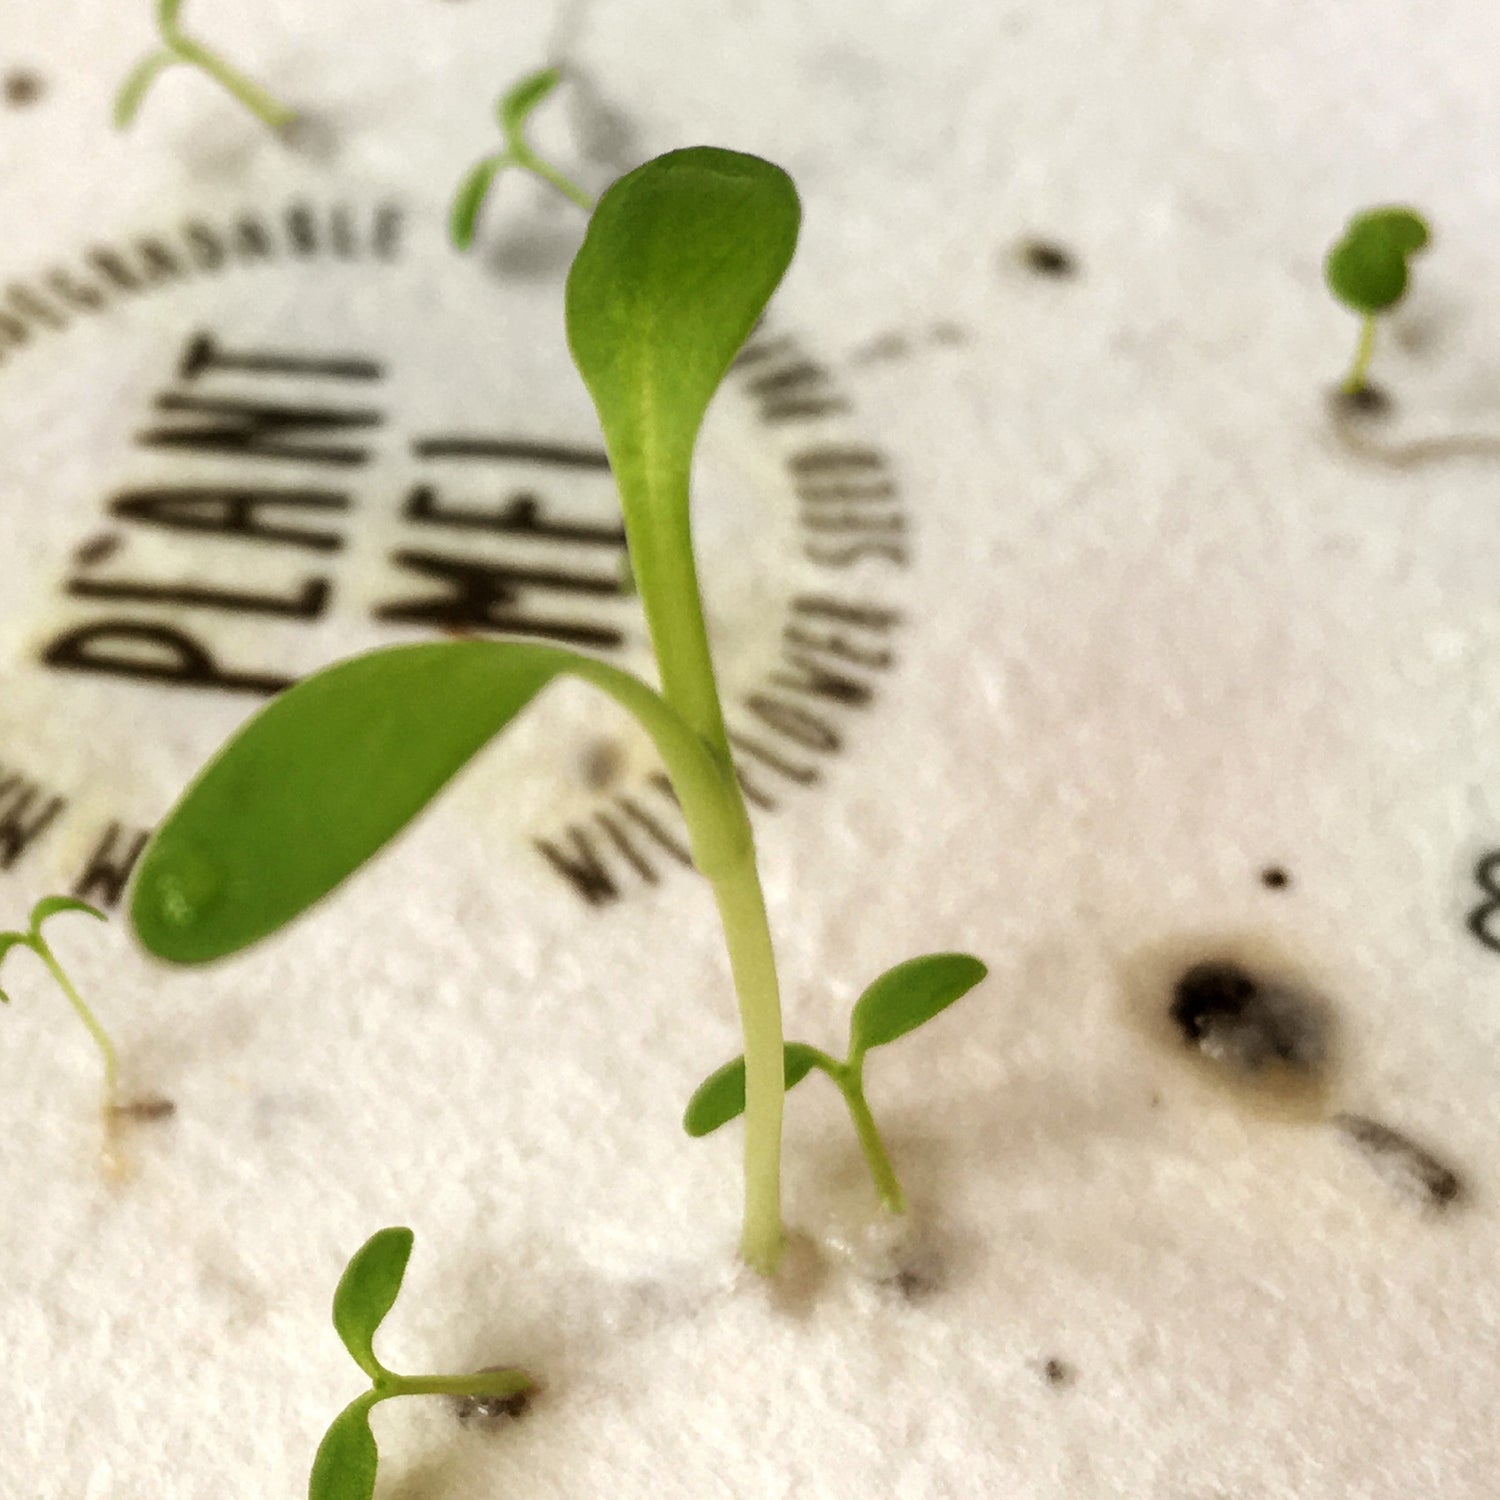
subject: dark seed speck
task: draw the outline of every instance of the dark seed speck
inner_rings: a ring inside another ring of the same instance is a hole
[[[530,1405],[530,1393],[520,1392],[505,1398],[465,1396],[455,1398],[453,1404],[455,1414],[460,1423],[467,1424],[472,1421],[488,1422],[506,1419],[516,1419],[524,1415]]]
[[[1331,402],[1337,414],[1347,417],[1376,418],[1387,416],[1394,408],[1394,399],[1384,388],[1374,384],[1368,383],[1354,393],[1340,388],[1331,394]]]
[[[117,1118],[141,1122],[155,1122],[173,1117],[176,1112],[176,1104],[171,1100],[159,1096],[113,1105],[111,1113]]]
[[[1236,964],[1211,961],[1192,965],[1175,985],[1168,1014],[1186,1041],[1212,1059],[1249,1075],[1274,1062],[1300,1072],[1313,1073],[1325,1062],[1326,1045],[1325,1026],[1319,1007],[1278,986],[1263,985]]]
[[[18,108],[27,106],[38,101],[45,91],[45,85],[40,75],[28,69],[15,69],[5,74],[0,86],[0,91],[7,105]]]
[[[1061,279],[1075,275],[1078,270],[1077,262],[1068,250],[1056,242],[1034,239],[1023,243],[1020,254],[1023,264],[1035,274]]]

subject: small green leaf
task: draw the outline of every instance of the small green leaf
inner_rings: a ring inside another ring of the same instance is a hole
[[[132,69],[116,94],[113,110],[113,123],[116,129],[124,130],[131,124],[151,86],[159,74],[179,61],[173,54],[165,51],[158,51],[145,58]]]
[[[7,954],[13,947],[20,946],[32,947],[33,941],[30,935],[14,931],[8,931],[0,934],[0,964],[2,964]],[[4,990],[0,988],[0,1003],[10,1003],[10,997]]]
[[[450,213],[450,237],[458,248],[466,250],[471,247],[475,233],[478,214],[494,178],[505,163],[505,157],[493,156],[481,162],[465,177],[454,199]]]
[[[1408,208],[1392,207],[1368,211],[1353,218],[1341,239],[1330,251],[1325,262],[1325,278],[1332,293],[1352,309],[1368,316],[1384,311],[1402,299],[1409,280],[1408,256],[1423,249],[1429,241],[1429,229],[1422,217]]]
[[[315,1455],[308,1486],[308,1500],[372,1500],[378,1471],[378,1449],[369,1424],[369,1411],[374,1401],[373,1394],[365,1394],[346,1407],[329,1427]]]
[[[973,956],[955,953],[942,953],[910,959],[885,972],[867,988],[856,1003],[850,1020],[851,1058],[895,1040],[924,1024],[964,995],[987,975],[987,967]]]
[[[666,154],[617,180],[600,199],[567,280],[566,328],[573,357],[596,405],[627,516],[644,503],[680,504],[684,513],[671,519],[686,534],[686,478],[694,442],[710,400],[789,265],[796,243],[801,209],[790,177],[760,158],[702,146]]]
[[[372,1338],[398,1296],[415,1240],[410,1228],[392,1227],[376,1232],[350,1260],[336,1288],[332,1308],[333,1325],[354,1360],[374,1381],[387,1373],[373,1352]]]
[[[30,915],[31,933],[36,934],[44,921],[56,914],[63,912],[79,912],[87,914],[101,921],[109,920],[105,913],[88,903],[75,898],[59,896],[43,898],[35,904]]]
[[[744,1112],[746,1105],[746,1069],[744,1057],[740,1056],[711,1074],[694,1093],[684,1114],[683,1125],[687,1133],[695,1138],[706,1136]],[[794,1041],[784,1046],[784,1087],[789,1090],[802,1081],[814,1067],[826,1067],[828,1060],[819,1050]]]
[[[545,685],[561,674],[577,675],[605,691],[633,713],[652,737],[684,806],[694,809],[694,854],[706,872],[739,855],[749,834],[731,818],[724,772],[704,745],[655,691],[622,670],[562,648],[514,642],[466,641],[391,647],[346,660],[308,678],[269,703],[217,754],[161,824],[141,859],[131,896],[132,929],[149,952],[176,963],[202,963],[233,953],[279,929],[328,893],[399,832],[488,741],[502,731]]]
[[[1356,224],[1378,229],[1399,249],[1408,256],[1425,248],[1430,241],[1430,229],[1424,218],[1411,208],[1393,206],[1368,211],[1356,217]]]
[[[561,70],[553,67],[531,74],[521,80],[501,97],[497,110],[498,117],[508,142],[519,133],[527,116],[561,82]]]

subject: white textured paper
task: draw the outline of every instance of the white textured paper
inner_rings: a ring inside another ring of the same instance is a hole
[[[326,575],[333,602],[314,624],[180,614],[230,659],[294,674],[352,649],[431,633],[373,618],[396,596],[415,438],[445,431],[596,441],[562,342],[561,288],[578,218],[536,184],[502,183],[471,261],[443,246],[447,194],[496,137],[491,100],[522,71],[561,59],[573,78],[537,115],[537,136],[593,190],[645,155],[703,141],[764,153],[793,172],[804,200],[804,238],[767,330],[825,369],[844,412],[767,422],[742,370],[710,419],[698,532],[728,695],[738,703],[780,670],[798,597],[886,612],[851,638],[893,661],[861,672],[867,704],[815,704],[839,751],[767,741],[818,776],[805,787],[759,765],[775,807],[757,820],[791,1034],[835,1048],[861,986],[913,952],[963,947],[991,964],[988,984],[869,1069],[872,1102],[915,1205],[921,1296],[879,1285],[869,1185],[837,1098],[815,1077],[788,1101],[787,1214],[808,1239],[778,1295],[735,1272],[738,1135],[690,1143],[677,1121],[694,1083],[737,1045],[708,889],[640,839],[654,885],[607,848],[589,775],[600,742],[616,746],[612,790],[647,804],[649,763],[628,726],[583,693],[560,692],[328,905],[264,948],[205,973],[162,971],[114,924],[57,918],[55,946],[120,1043],[126,1095],[170,1097],[176,1116],[131,1130],[126,1182],[98,1169],[97,1057],[40,968],[12,953],[0,1026],[0,1493],[41,1499],[299,1495],[324,1425],[361,1387],[326,1315],[343,1261],[378,1226],[411,1224],[417,1252],[380,1347],[403,1370],[525,1363],[546,1387],[522,1422],[462,1429],[441,1400],[393,1402],[378,1413],[383,1497],[1149,1497],[1153,1500],[1480,1500],[1494,1491],[1500,958],[1469,933],[1476,861],[1500,843],[1500,522],[1494,457],[1461,454],[1395,468],[1351,455],[1323,405],[1355,333],[1320,285],[1321,255],[1354,209],[1408,199],[1430,214],[1435,236],[1375,369],[1398,399],[1379,441],[1500,435],[1497,16],[1484,5],[925,5],[596,3],[521,10],[474,0],[185,7],[184,22],[312,117],[294,151],[186,70],[165,74],[127,137],[108,128],[111,90],[151,40],[147,5],[7,5],[0,15],[0,70],[34,69],[44,93],[0,110],[0,302],[105,248],[257,214],[275,228],[276,255],[124,296],[0,351],[0,772],[67,806],[0,876],[4,923],[76,880],[110,820],[146,827],[256,699],[44,668],[44,646],[101,611],[67,594],[73,578],[176,578],[270,592]],[[387,413],[326,558],[111,523],[109,497],[187,472],[133,441],[201,328],[248,346],[351,352],[383,363],[378,395],[319,390]],[[1145,1025],[1131,985],[1170,987],[1171,955],[1251,951],[1325,997],[1338,1024],[1331,1103],[1406,1130],[1461,1174],[1459,1202],[1424,1210],[1319,1120],[1280,1121],[1211,1085]],[[897,545],[839,565],[812,562],[789,465],[819,446],[877,449],[896,488]],[[589,825],[621,897],[591,908],[548,867],[535,842]],[[543,493],[552,513],[608,519],[607,499],[576,474]],[[1033,234],[1067,245],[1080,274],[1040,279],[1016,255]],[[312,204],[324,248],[298,260],[285,214]],[[383,204],[399,208],[400,254],[382,264],[370,239]],[[618,659],[645,666],[631,604],[601,604],[629,637]],[[339,204],[364,236],[343,261],[327,240]],[[103,532],[126,538],[113,556],[81,568],[75,551]]]

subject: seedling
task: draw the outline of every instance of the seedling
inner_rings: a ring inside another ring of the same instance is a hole
[[[779,1202],[784,1063],[778,982],[749,819],[732,760],[709,649],[689,524],[689,476],[693,451],[708,404],[791,260],[801,212],[787,174],[763,160],[713,148],[693,148],[660,157],[615,182],[597,206],[567,282],[566,311],[570,348],[597,408],[624,513],[627,541],[662,685],[660,692],[612,665],[552,645],[478,640],[396,646],[334,664],[274,699],[220,751],[160,826],[140,862],[130,904],[133,929],[149,951],[174,962],[206,962],[237,951],[284,926],[342,882],[407,824],[465,763],[559,675],[572,675],[598,687],[634,714],[656,745],[681,806],[695,863],[712,884],[725,934],[745,1042],[745,1214],[740,1253],[760,1273],[774,1272],[785,1246]]]
[[[905,1213],[906,1201],[865,1097],[863,1073],[866,1055],[871,1049],[899,1039],[945,1010],[987,976],[986,965],[969,955],[945,953],[911,959],[885,972],[865,990],[852,1009],[847,1056],[842,1063],[816,1047],[794,1042],[784,1046],[784,1083],[788,1091],[815,1069],[823,1070],[843,1094],[883,1206],[893,1214]],[[745,1111],[745,1058],[738,1057],[715,1072],[696,1090],[685,1111],[683,1125],[690,1137],[705,1137]]]
[[[371,1500],[377,1480],[379,1453],[369,1420],[370,1410],[380,1402],[397,1396],[439,1394],[502,1401],[519,1401],[536,1388],[530,1376],[519,1368],[505,1368],[461,1375],[400,1376],[386,1368],[373,1353],[373,1337],[398,1296],[415,1239],[410,1228],[392,1227],[376,1232],[350,1260],[335,1291],[332,1307],[333,1326],[353,1359],[371,1379],[371,1389],[351,1402],[330,1425],[315,1455],[309,1483],[309,1500]]]
[[[192,65],[209,75],[272,129],[281,129],[293,120],[295,113],[207,47],[182,33],[177,20],[183,0],[157,0],[156,19],[163,46],[143,59],[130,71],[115,98],[113,117],[117,130],[129,127],[159,73],[176,64]]]
[[[550,68],[527,76],[499,99],[496,112],[505,142],[504,149],[480,161],[464,179],[454,199],[450,216],[450,235],[459,248],[468,249],[473,241],[478,214],[495,178],[508,166],[530,172],[559,191],[588,213],[594,206],[592,198],[533,151],[524,137],[525,122],[534,108],[555,89],[561,79],[560,69]]]
[[[86,913],[102,921],[107,921],[105,914],[87,903],[73,898],[54,896],[39,900],[31,911],[28,930],[24,932],[15,930],[0,932],[0,963],[14,947],[28,947],[38,956],[73,1007],[102,1054],[104,1065],[103,1107],[107,1116],[114,1106],[117,1071],[116,1052],[110,1039],[63,970],[42,933],[42,924],[50,917],[63,912],[76,911]],[[0,1002],[9,1003],[9,996],[0,988]]]
[[[1383,207],[1360,213],[1351,220],[1341,240],[1333,246],[1325,260],[1325,278],[1330,289],[1339,300],[1362,316],[1353,362],[1340,388],[1347,397],[1359,397],[1367,390],[1367,373],[1373,352],[1377,317],[1400,302],[1408,286],[1410,257],[1425,248],[1431,235],[1424,219],[1411,208]]]

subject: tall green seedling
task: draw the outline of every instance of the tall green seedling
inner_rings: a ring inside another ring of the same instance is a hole
[[[747,1081],[743,1255],[751,1266],[769,1274],[781,1256],[780,1163],[783,1086],[779,988],[766,912],[743,798],[733,765],[708,640],[691,536],[689,490],[691,460],[709,403],[791,262],[800,223],[800,205],[790,177],[759,159],[701,147],[674,153],[621,179],[602,197],[567,281],[566,312],[569,347],[597,408],[622,505],[634,578],[644,608],[665,698],[711,755],[725,786],[726,812],[746,833],[737,852],[707,874],[712,882],[729,953],[745,1045]]]
[[[283,128],[295,118],[294,112],[222,58],[218,53],[182,32],[178,18],[183,0],[157,0],[156,20],[162,46],[145,57],[129,73],[115,96],[113,116],[116,129],[128,128],[153,84],[161,72],[176,65],[191,65],[216,80],[243,105],[274,130]]]
[[[483,158],[463,179],[450,210],[450,235],[459,248],[468,249],[473,241],[479,212],[496,178],[509,167],[532,173],[571,200],[586,213],[593,209],[593,199],[531,147],[524,134],[528,116],[559,84],[562,75],[558,68],[549,68],[525,77],[499,99],[496,111],[504,142],[503,150]]]
[[[706,407],[791,261],[800,209],[790,178],[768,162],[723,150],[696,148],[663,155],[613,184],[596,208],[567,284],[568,342],[597,408],[623,506],[630,558],[657,660],[660,691],[611,665],[563,648],[528,642],[471,641],[399,646],[357,657],[316,673],[270,703],[221,750],[159,827],[139,864],[130,905],[133,929],[150,952],[179,963],[209,962],[273,933],[325,896],[404,827],[462,767],[558,675],[575,676],[602,690],[635,715],[655,744],[680,803],[695,864],[713,885],[726,940],[745,1042],[745,1214],[740,1250],[751,1267],[771,1274],[785,1248],[779,1197],[784,1048],[777,976],[749,821],[732,762],[709,647],[690,530],[688,473]]]
[[[406,1376],[390,1371],[374,1354],[373,1339],[400,1292],[415,1239],[410,1229],[394,1226],[375,1233],[350,1260],[333,1295],[332,1318],[335,1329],[356,1364],[370,1378],[370,1389],[351,1402],[330,1425],[315,1455],[309,1482],[309,1500],[372,1500],[378,1474],[379,1454],[368,1416],[381,1401],[408,1395],[447,1395],[503,1402],[522,1400],[536,1388],[531,1376],[519,1368],[498,1368],[471,1374]]]

